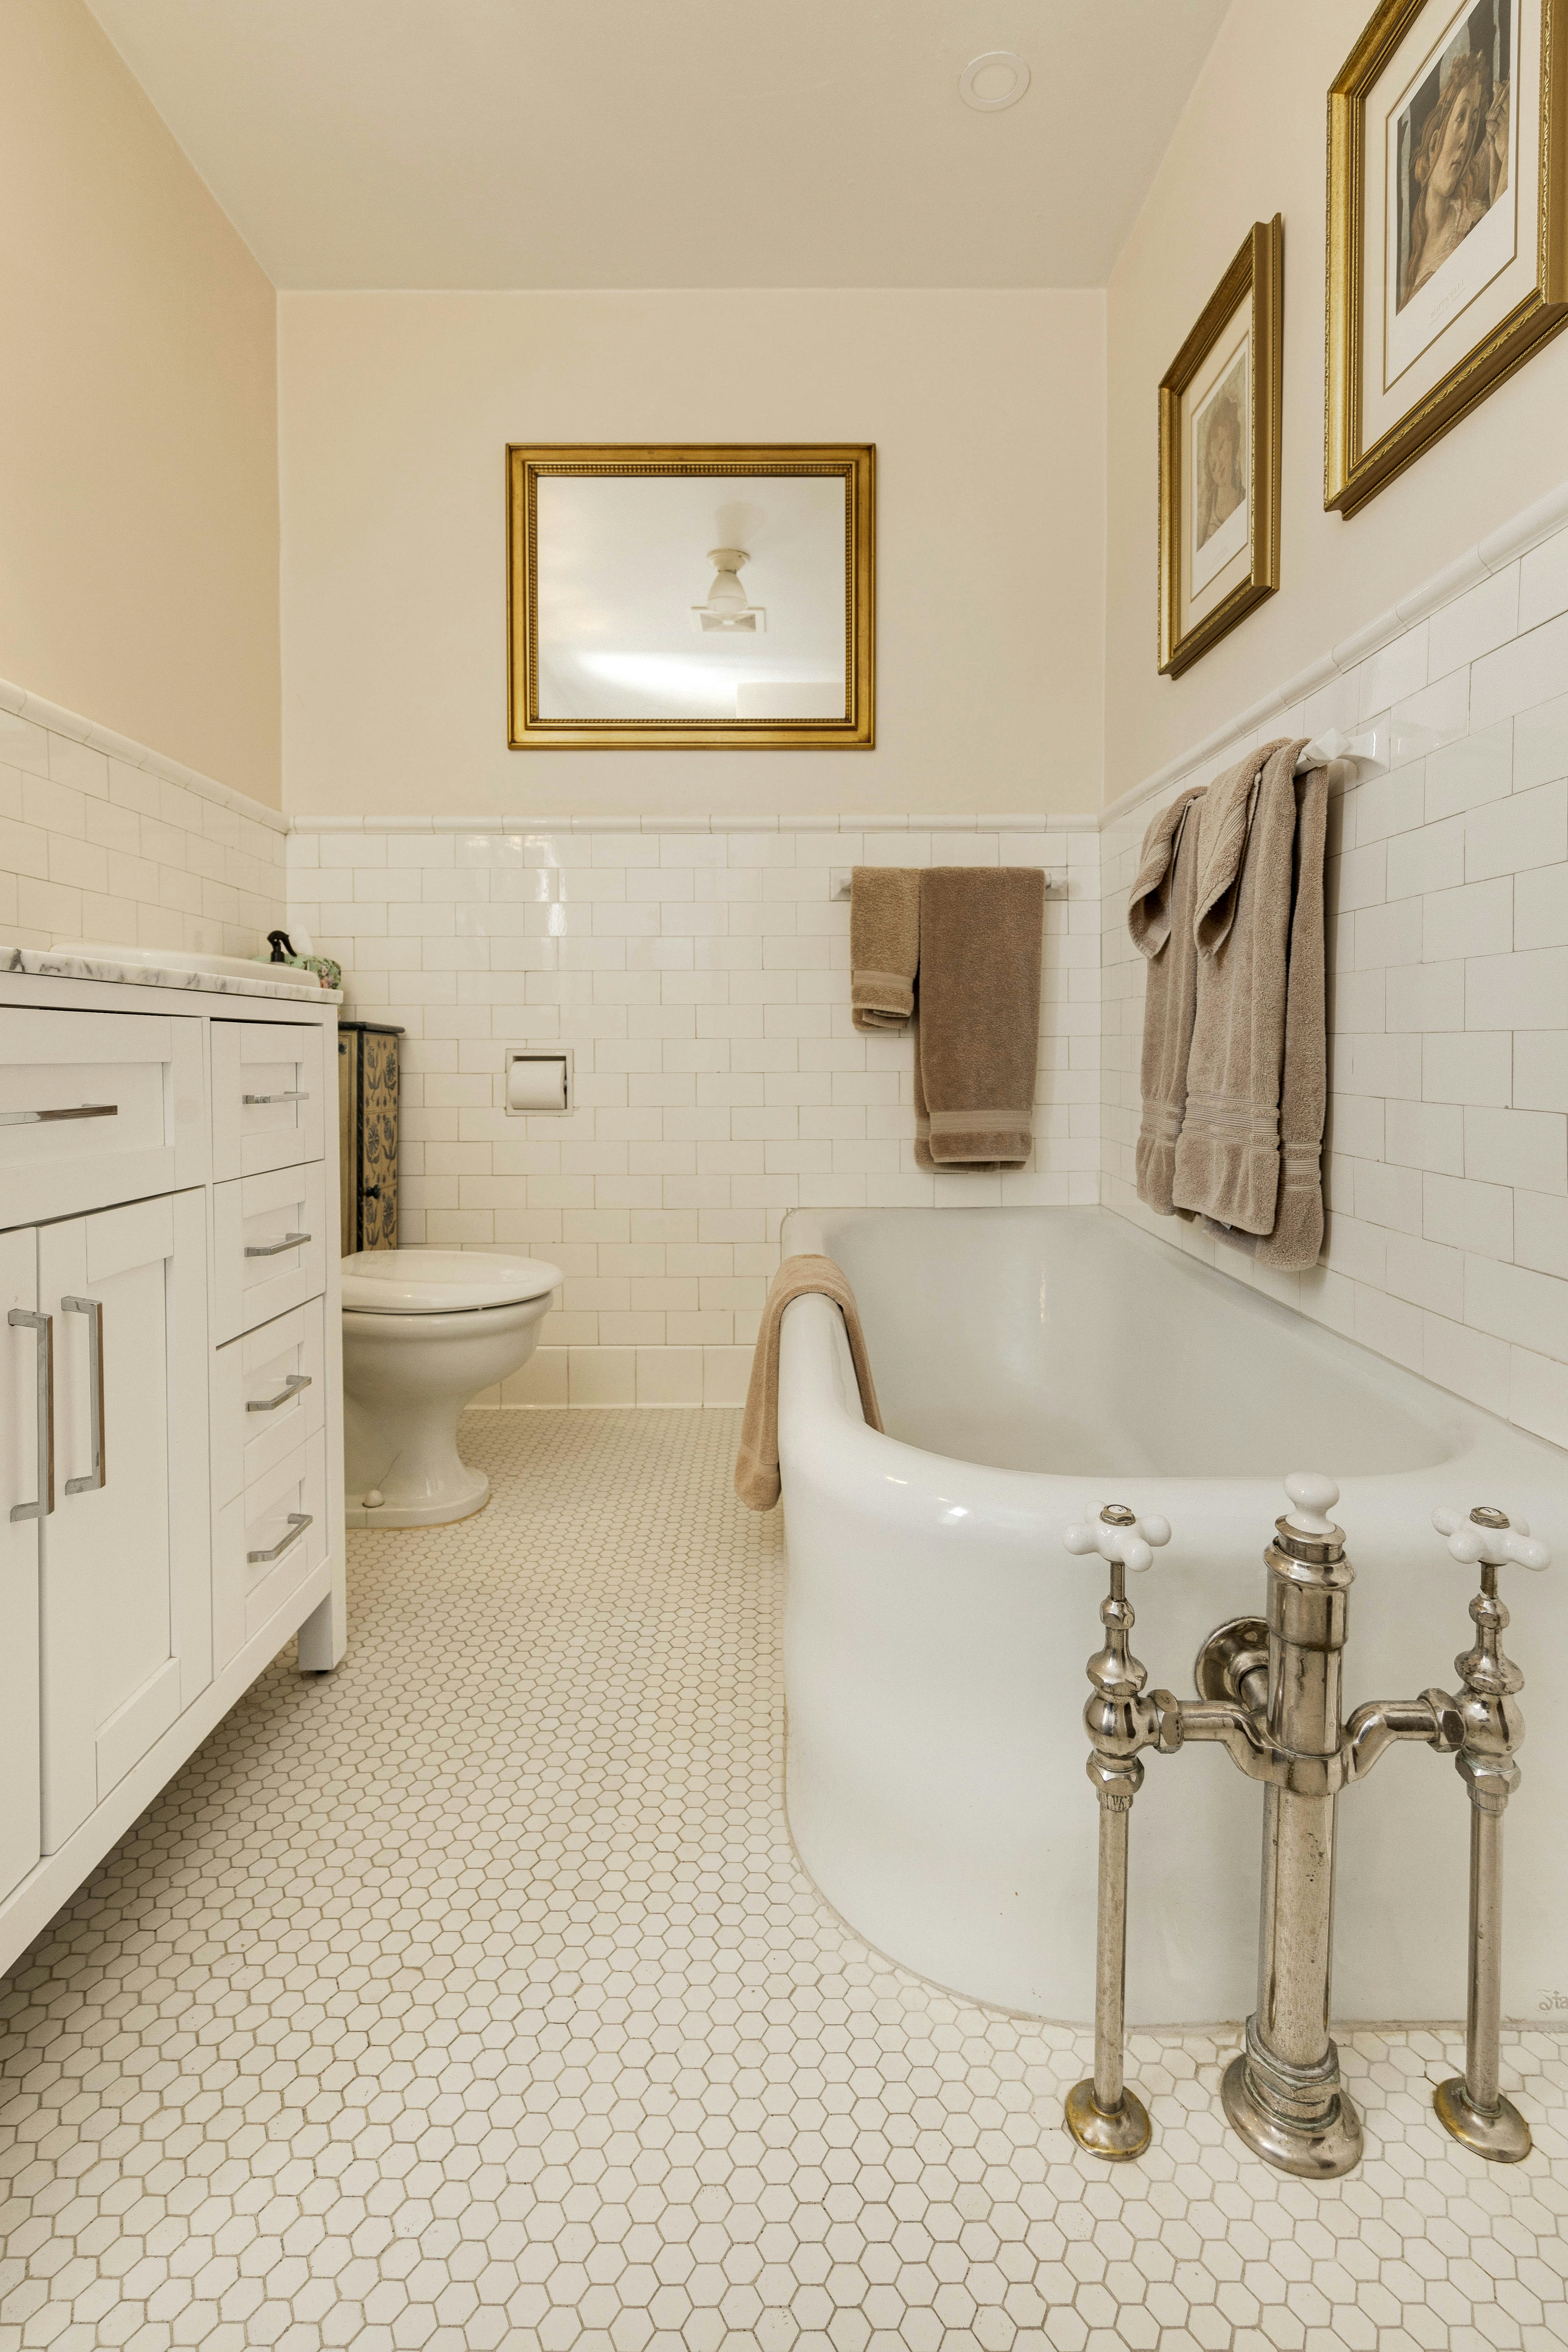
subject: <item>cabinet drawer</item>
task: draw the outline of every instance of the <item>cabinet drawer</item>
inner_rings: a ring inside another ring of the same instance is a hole
[[[320,1160],[324,1149],[322,1031],[318,1027],[281,1023],[216,1020],[211,1024],[213,1089],[213,1174],[221,1181]]]
[[[213,1497],[216,1507],[226,1506],[325,1424],[324,1300],[317,1297],[217,1349],[213,1357]]]
[[[47,1221],[199,1184],[208,1172],[201,1022],[176,1018],[7,1006],[0,1011],[0,1225],[10,1227]]]
[[[294,1446],[214,1515],[213,1614],[216,1661],[221,1666],[264,1625],[329,1553],[325,1431],[319,1430]]]
[[[280,1169],[214,1186],[214,1342],[221,1346],[325,1291],[327,1231],[324,1165],[320,1160],[304,1167]]]

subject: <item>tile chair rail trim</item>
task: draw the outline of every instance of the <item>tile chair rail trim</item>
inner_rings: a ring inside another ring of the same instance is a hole
[[[53,703],[12,682],[0,679],[0,709],[48,731],[81,744],[129,767],[137,768],[284,835],[290,829],[289,815],[137,741]]]
[[[1567,481],[1519,512],[1453,562],[1425,579],[1392,606],[1186,750],[1105,804],[1096,822],[1105,831],[1233,745],[1240,749],[1271,721],[1349,673],[1405,633],[1568,526],[1568,485]]]

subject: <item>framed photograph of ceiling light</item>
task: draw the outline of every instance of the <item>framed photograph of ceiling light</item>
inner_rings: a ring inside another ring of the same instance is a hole
[[[513,446],[508,449],[509,741],[513,749],[869,748],[874,740],[875,449],[870,445],[638,446]]]
[[[1279,586],[1283,231],[1278,214],[1271,222],[1255,224],[1160,385],[1160,672],[1176,677]]]
[[[1330,90],[1325,505],[1349,516],[1430,446],[1568,320],[1568,0],[1383,0]]]

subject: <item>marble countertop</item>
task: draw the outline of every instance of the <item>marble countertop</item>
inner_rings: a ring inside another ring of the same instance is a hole
[[[312,981],[285,982],[266,977],[268,967],[258,964],[255,980],[234,973],[217,973],[137,962],[120,963],[104,957],[85,958],[61,950],[0,945],[0,974],[25,974],[46,979],[115,982],[154,988],[279,999],[318,1004],[339,1005],[342,1001],[342,992],[323,990]]]

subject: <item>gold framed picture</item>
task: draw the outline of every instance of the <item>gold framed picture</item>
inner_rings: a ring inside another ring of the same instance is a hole
[[[1568,0],[1383,0],[1330,89],[1325,506],[1349,516],[1428,448],[1568,320]]]
[[[874,740],[875,449],[871,445],[510,446],[507,465],[510,747],[520,749],[870,748]]]
[[[1283,251],[1282,217],[1255,224],[1160,385],[1160,673],[1176,677],[1279,586]]]

